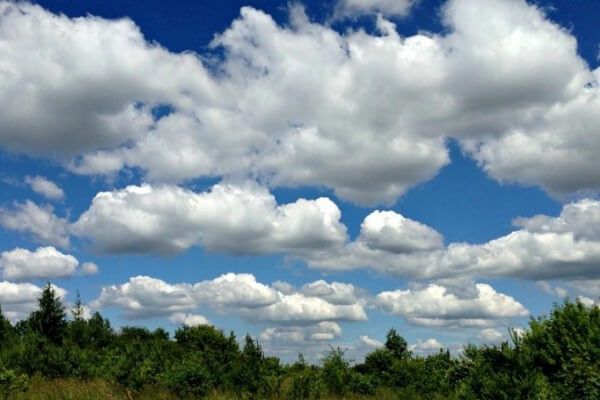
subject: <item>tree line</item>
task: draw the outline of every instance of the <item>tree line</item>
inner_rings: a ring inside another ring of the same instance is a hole
[[[179,398],[201,398],[214,392],[235,394],[236,398],[261,399],[313,399],[352,396],[382,398],[382,392],[398,399],[600,399],[600,309],[596,306],[588,307],[578,301],[555,304],[549,315],[531,319],[527,330],[522,335],[511,329],[510,340],[496,345],[466,345],[458,358],[445,349],[427,356],[411,354],[404,339],[393,328],[388,331],[384,346],[366,355],[362,363],[352,364],[341,348],[331,348],[317,364],[308,364],[300,354],[296,362],[284,365],[278,358],[266,356],[257,340],[246,334],[241,346],[233,332],[227,334],[209,325],[179,327],[172,338],[166,330],[129,326],[115,331],[108,320],[96,312],[88,319],[84,318],[84,308],[79,297],[70,319],[51,285],[46,285],[38,301],[38,309],[27,318],[13,325],[0,313],[0,398],[8,399],[28,390],[32,379],[51,379],[75,378],[83,382],[92,379],[106,380],[135,393],[148,388],[160,388]]]

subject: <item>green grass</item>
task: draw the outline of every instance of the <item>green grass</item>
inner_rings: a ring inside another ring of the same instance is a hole
[[[8,399],[15,400],[175,400],[179,399],[186,400],[171,393],[160,387],[150,387],[138,392],[130,391],[117,384],[111,383],[103,379],[81,380],[72,378],[62,379],[48,379],[40,377],[33,377],[30,382],[27,392],[11,395]],[[419,400],[413,394],[403,393],[382,387],[374,396],[364,396],[351,394],[343,396],[324,396],[323,399],[354,400],[365,400],[369,399],[388,400]],[[243,400],[252,399],[252,397],[231,393],[215,393],[208,394],[206,400]],[[278,396],[266,400],[288,399],[288,396]]]

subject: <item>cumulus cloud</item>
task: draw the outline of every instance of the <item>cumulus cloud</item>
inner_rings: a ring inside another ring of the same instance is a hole
[[[367,224],[363,223],[358,239],[341,246],[313,252],[305,257],[309,266],[329,270],[340,270],[369,267],[392,275],[423,279],[478,277],[517,277],[536,280],[566,279],[575,281],[584,278],[597,278],[599,272],[596,267],[600,261],[600,236],[597,229],[600,201],[584,199],[577,202],[565,205],[559,217],[541,216],[515,219],[515,225],[521,228],[506,235],[482,244],[452,243],[443,249],[429,246],[431,250],[399,252],[391,246],[368,246],[369,235],[365,233]],[[414,222],[414,233],[403,232],[396,241],[402,243],[403,238],[418,237],[426,227]],[[389,220],[398,220],[400,216],[387,212],[392,217],[384,221],[382,231],[393,232],[393,228],[388,228]],[[431,228],[429,233],[436,237]]]
[[[52,246],[47,247],[41,247],[32,252],[26,249],[19,248],[9,251],[5,251],[1,253],[0,262],[0,266],[3,270],[2,275],[4,279],[16,280],[39,279],[61,277],[68,277],[75,274],[79,265],[79,261],[72,255],[62,253]]]
[[[153,186],[147,184],[140,186],[129,186],[124,189],[98,193],[93,200],[90,207],[73,226],[73,231],[79,235],[91,238],[97,248],[104,252],[119,253],[150,253],[170,254],[182,252],[194,244],[202,245],[206,250],[240,254],[252,254],[274,252],[301,252],[345,242],[347,228],[339,222],[341,212],[331,200],[324,198],[313,200],[299,199],[293,203],[278,205],[274,197],[266,189],[250,182],[241,185],[227,184],[216,184],[209,192],[198,193],[178,187],[165,185]]]
[[[203,316],[196,314],[176,313],[169,317],[169,321],[174,324],[189,326],[207,325],[211,325],[210,321]]]
[[[103,287],[99,298],[90,303],[93,308],[119,307],[124,317],[135,319],[144,318],[194,310],[201,305],[206,305],[219,312],[236,314],[250,321],[262,321],[293,326],[308,325],[328,321],[360,321],[368,319],[362,304],[356,302],[349,304],[335,304],[318,297],[310,296],[299,293],[285,294],[259,282],[250,274],[238,274],[228,273],[214,279],[192,284],[188,283],[170,284],[158,279],[145,276],[132,277],[124,284]]]
[[[59,200],[64,198],[64,191],[58,186],[53,182],[44,177],[40,176],[27,176],[25,179],[25,183],[29,185],[33,191],[51,200]]]
[[[378,250],[382,250],[393,253],[404,253],[421,250],[430,250],[443,247],[443,238],[439,233],[431,228],[416,221],[406,218],[399,214],[392,211],[374,211],[365,218],[361,226],[360,235],[358,239],[371,249]]]
[[[405,16],[413,5],[418,1],[416,0],[340,0],[335,8],[334,18],[351,17],[356,17],[361,15],[381,13],[387,16]]]
[[[90,16],[72,20],[27,3],[2,3],[3,76],[2,85],[11,100],[2,106],[0,143],[7,147],[32,152],[77,154],[69,165],[76,172],[109,174],[128,167],[140,167],[150,180],[177,181],[203,176],[253,175],[272,186],[318,185],[333,188],[339,197],[363,204],[391,203],[412,186],[432,177],[449,161],[445,139],[453,136],[493,178],[539,185],[556,194],[598,189],[600,184],[597,133],[600,103],[599,70],[591,71],[577,53],[576,39],[567,31],[549,20],[540,9],[521,0],[448,0],[441,11],[446,33],[399,37],[392,23],[380,15],[373,35],[361,30],[342,33],[310,21],[300,7],[291,7],[288,25],[280,27],[270,16],[249,7],[242,8],[240,17],[210,44],[223,50],[224,58],[207,69],[193,53],[176,54],[146,41],[134,23],[127,19],[110,21]],[[405,14],[413,1],[342,0],[341,9],[397,15]],[[159,119],[153,117],[152,108],[167,104],[173,112]]]
[[[255,277],[251,274],[241,274],[227,273],[213,280],[206,280],[193,285],[194,296],[199,302],[210,304],[214,306],[231,307],[257,308],[270,305],[279,301],[279,295],[277,291],[257,281]]]
[[[323,280],[319,280],[303,285],[299,291],[304,295],[321,298],[333,304],[346,305],[357,303],[364,295],[360,289],[351,284],[336,282],[329,283]]]
[[[417,342],[409,346],[409,350],[416,353],[420,355],[425,355],[435,353],[441,351],[439,350],[445,347],[436,339],[434,338],[430,338],[425,340],[417,340]]]
[[[102,288],[99,298],[90,303],[92,308],[99,309],[114,307],[120,308],[124,317],[132,319],[140,319],[169,314],[190,310],[196,308],[196,302],[191,293],[191,284],[169,284],[161,280],[145,276],[131,277],[125,284],[106,286]]]
[[[408,322],[416,325],[457,327],[482,326],[499,319],[528,316],[529,312],[524,306],[510,296],[496,292],[489,284],[475,284],[476,293],[475,297],[461,297],[448,291],[445,287],[435,284],[430,284],[426,287],[382,292],[376,296],[374,304],[381,309],[391,314],[405,317]]]
[[[500,341],[504,338],[503,334],[497,330],[492,328],[485,328],[487,329],[483,329],[479,332],[478,337],[480,341],[486,344],[494,344]]]
[[[29,315],[29,313],[36,310],[38,306],[38,299],[42,292],[42,288],[30,283],[15,283],[4,281],[0,283],[0,303],[2,306],[2,312],[7,318],[13,322],[24,319]],[[62,300],[66,297],[67,291],[59,287],[52,285],[56,295]]]
[[[329,321],[324,321],[313,325],[303,326],[271,327],[266,329],[260,334],[259,339],[264,342],[268,342],[269,346],[277,345],[292,346],[297,346],[302,347],[310,344],[310,342],[329,342],[341,336],[342,330],[337,323]]]
[[[11,101],[2,102],[0,143],[10,148],[36,153],[71,154],[100,147],[119,145],[148,131],[153,121],[150,108],[139,104],[156,104],[166,98],[175,104],[189,102],[191,97],[210,92],[204,84],[210,84],[199,59],[190,53],[175,55],[155,44],[149,44],[130,19],[108,20],[90,16],[73,19],[46,11],[39,6],[28,3],[1,2],[0,7],[1,20],[0,37],[5,44],[1,51],[1,58],[6,62],[0,82],[3,91]]]
[[[56,216],[52,205],[39,206],[27,199],[24,203],[16,203],[12,210],[0,208],[0,224],[6,228],[30,234],[35,240],[44,244],[50,244],[65,248],[70,247],[69,232],[69,224],[67,220]]]
[[[86,275],[95,275],[99,273],[99,268],[96,263],[90,262],[86,262],[81,265],[81,274]]]

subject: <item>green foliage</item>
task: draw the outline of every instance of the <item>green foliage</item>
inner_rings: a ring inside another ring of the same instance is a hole
[[[532,364],[537,367],[555,389],[560,398],[595,399],[600,398],[600,309],[596,306],[588,308],[578,300],[574,303],[566,301],[560,306],[556,304],[549,316],[530,320],[530,331],[523,337],[522,344],[523,350],[530,359]]]
[[[2,399],[9,399],[18,393],[27,391],[28,385],[28,379],[26,375],[22,374],[18,374],[14,371],[9,369],[0,368],[0,395]]]
[[[404,339],[393,328],[387,333],[385,345],[366,355],[364,362],[353,366],[343,349],[333,347],[325,353],[319,365],[309,365],[301,354],[295,363],[283,367],[276,357],[266,357],[258,341],[247,334],[240,349],[234,333],[227,335],[212,326],[182,327],[176,330],[173,340],[165,329],[150,330],[142,327],[124,327],[115,333],[107,319],[96,313],[87,321],[84,316],[84,307],[78,297],[70,322],[66,320],[63,307],[51,286],[47,284],[39,300],[39,309],[14,326],[0,313],[0,398],[23,399],[130,399],[134,398],[163,399],[186,398],[243,399],[310,399],[333,398],[430,399],[445,400],[503,399],[560,400],[600,398],[600,310],[596,307],[588,308],[579,302],[556,305],[549,316],[530,320],[530,330],[521,337],[511,330],[512,341],[493,346],[466,346],[460,358],[453,358],[446,349],[422,358],[411,354]]]
[[[37,311],[33,312],[28,319],[28,323],[32,330],[38,333],[46,338],[54,344],[60,345],[65,335],[67,324],[65,310],[60,300],[56,295],[52,287],[49,282],[44,288],[38,302],[39,307]]]
[[[329,393],[334,394],[345,394],[349,389],[349,384],[351,376],[351,372],[349,367],[350,361],[345,358],[345,351],[338,347],[336,348],[331,348],[325,355],[322,360],[322,374],[325,385]]]

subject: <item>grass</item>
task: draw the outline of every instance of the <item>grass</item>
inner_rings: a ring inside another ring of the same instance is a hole
[[[15,400],[188,400],[175,395],[159,387],[150,387],[138,392],[130,391],[117,384],[100,379],[83,380],[71,378],[61,379],[50,379],[39,377],[32,377],[27,392],[11,395],[6,399]],[[352,400],[365,400],[369,399],[388,400],[420,400],[420,396],[386,388],[380,388],[374,396],[365,396],[352,394],[341,396],[324,396],[323,399]],[[205,397],[208,400],[248,400],[253,398],[247,395],[243,396],[235,393],[222,393],[214,392]],[[287,400],[288,396],[278,396],[266,400]]]

